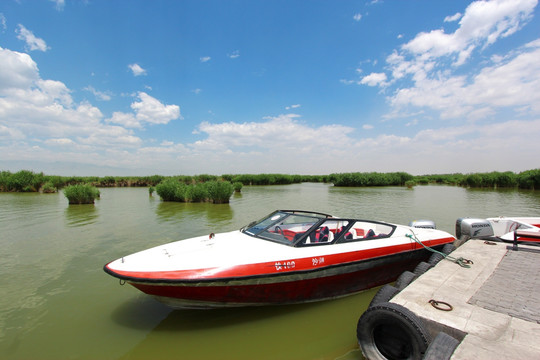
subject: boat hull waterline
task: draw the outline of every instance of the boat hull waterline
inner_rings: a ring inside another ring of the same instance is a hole
[[[174,308],[215,308],[303,303],[337,298],[355,293],[393,281],[405,270],[412,270],[420,262],[426,259],[432,254],[411,237],[415,237],[426,246],[439,250],[456,239],[449,234],[438,230],[414,228],[377,222],[372,224],[380,229],[390,230],[390,234],[383,233],[374,238],[362,237],[344,240],[344,235],[336,230],[331,241],[320,243],[310,241],[308,237],[323,234],[318,229],[335,223],[346,224],[347,233],[359,230],[352,227],[360,225],[360,221],[349,219],[337,219],[330,216],[315,220],[308,229],[297,224],[287,227],[286,220],[265,228],[272,237],[283,236],[285,244],[255,236],[245,228],[239,231],[183,240],[160,246],[118,259],[105,265],[104,271],[128,283],[141,291]],[[293,232],[298,238],[292,242]],[[281,211],[284,217],[291,213]],[[292,231],[301,229],[307,231]]]

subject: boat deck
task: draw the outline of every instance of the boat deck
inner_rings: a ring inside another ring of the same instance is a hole
[[[450,359],[494,359],[498,358],[517,359],[540,359],[540,302],[538,298],[540,294],[540,247],[520,245],[518,251],[513,251],[511,245],[504,243],[487,243],[481,240],[470,240],[456,250],[450,255],[457,258],[461,257],[472,260],[474,264],[469,268],[464,268],[452,262],[444,260],[418,278],[391,300],[407,308],[424,320],[430,333],[434,336],[440,331],[444,331],[461,342]],[[430,299],[451,304],[454,310],[442,311],[429,304]]]

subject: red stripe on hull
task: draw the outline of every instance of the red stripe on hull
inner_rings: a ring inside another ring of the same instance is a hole
[[[419,243],[409,244],[400,245],[354,251],[345,253],[331,254],[321,255],[307,258],[289,259],[278,261],[263,263],[240,265],[218,268],[171,271],[164,271],[142,272],[112,270],[106,265],[104,270],[116,277],[130,281],[147,282],[159,282],[191,280],[197,281],[198,280],[209,281],[227,278],[235,278],[251,276],[261,276],[274,275],[288,272],[305,271],[311,271],[318,268],[344,264],[361,261],[367,261],[386,256],[404,255],[410,252],[415,246],[417,250],[424,248]],[[443,238],[423,242],[426,246],[435,247],[452,242],[455,238]],[[317,259],[316,263],[313,261]]]
[[[519,237],[518,240],[519,241],[531,242],[540,243],[540,239],[531,238],[523,237]]]
[[[410,253],[405,256],[401,254],[381,259],[367,261],[373,265],[360,264],[344,266],[344,273],[308,278],[308,274],[300,274],[294,280],[290,280],[290,275],[283,278],[288,280],[260,284],[252,279],[246,284],[237,284],[238,279],[230,280],[237,283],[229,284],[223,282],[215,284],[209,283],[154,284],[130,282],[133,286],[146,293],[161,298],[167,298],[168,305],[180,307],[199,302],[209,307],[257,305],[300,303],[334,298],[354,293],[393,281],[405,270],[411,270],[422,260],[427,259],[431,253],[424,251]],[[320,270],[321,274],[329,270]]]

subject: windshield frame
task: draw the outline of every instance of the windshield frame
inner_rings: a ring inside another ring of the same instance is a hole
[[[303,234],[309,233],[311,229],[328,218],[333,218],[328,214],[317,212],[298,210],[278,210],[257,221],[251,223],[241,228],[240,231],[245,234],[254,237],[278,243],[289,246],[295,246],[303,236],[291,237],[287,238],[286,232],[292,227],[301,228]],[[282,229],[284,223],[297,219],[304,219],[304,222],[287,223],[286,229]],[[281,230],[281,234],[277,233]]]

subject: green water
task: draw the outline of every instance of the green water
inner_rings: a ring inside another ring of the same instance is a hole
[[[376,290],[332,301],[303,305],[203,311],[173,311],[129,286],[120,286],[118,281],[103,272],[102,267],[107,262],[127,254],[153,246],[198,235],[236,229],[279,208],[312,210],[347,216],[406,224],[411,220],[425,218],[436,221],[438,228],[454,233],[455,219],[465,216],[486,217],[502,215],[540,216],[540,192],[471,190],[444,186],[421,186],[410,189],[396,187],[374,188],[337,188],[322,184],[299,184],[287,186],[244,187],[241,194],[234,194],[229,205],[162,203],[156,195],[149,197],[147,188],[101,189],[102,198],[93,205],[69,205],[62,194],[0,194],[0,290],[0,359],[7,359],[360,359],[355,332],[356,323]]]

